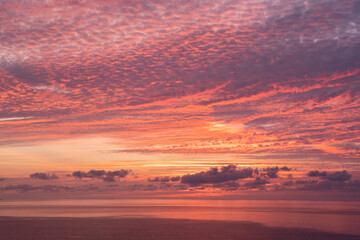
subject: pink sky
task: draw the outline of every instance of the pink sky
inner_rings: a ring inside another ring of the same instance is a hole
[[[163,193],[174,194],[203,193],[238,194],[243,191],[255,191],[268,190],[360,192],[359,137],[360,102],[359,98],[360,58],[360,3],[355,0],[278,0],[162,1],[54,0],[44,1],[4,0],[0,5],[0,194],[23,199],[23,194],[51,196],[56,193],[66,195],[70,188],[80,195],[89,191],[100,196],[134,192],[147,195]],[[247,177],[189,184],[184,179],[184,175],[203,176],[210,168],[217,167],[219,176],[223,176],[220,168],[232,164],[238,167],[235,172],[250,167],[261,171]],[[90,176],[79,178],[72,176],[73,172],[82,171],[86,174],[89,170],[106,170],[106,174],[98,177]],[[124,177],[115,176],[112,187],[105,180],[108,173],[122,169],[131,171]],[[277,177],[271,178],[265,169],[287,166],[291,171],[277,170]],[[309,176],[309,171],[327,171],[327,176]],[[161,177],[178,177],[179,181],[160,182]],[[30,178],[32,173],[43,173],[46,179]],[[45,189],[46,184],[55,188]]]

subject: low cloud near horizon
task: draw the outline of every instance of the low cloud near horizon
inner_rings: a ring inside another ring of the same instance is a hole
[[[52,180],[60,178],[55,174],[37,172],[38,173],[34,173],[29,176],[33,179],[48,180]]]
[[[221,167],[213,167],[206,171],[201,171],[193,173],[176,176],[157,176],[146,178],[140,176],[131,180],[126,182],[122,181],[115,184],[107,185],[103,184],[107,182],[114,182],[118,179],[126,178],[133,171],[123,169],[115,171],[98,170],[80,171],[75,171],[71,174],[67,174],[67,178],[60,179],[55,173],[48,173],[38,172],[30,175],[32,179],[47,180],[52,180],[54,184],[34,185],[26,183],[10,184],[4,186],[0,186],[0,191],[5,192],[14,192],[19,193],[34,192],[52,194],[62,192],[77,193],[83,193],[90,192],[95,193],[106,192],[113,195],[117,192],[156,192],[172,192],[180,194],[202,192],[235,192],[260,190],[272,191],[275,195],[277,191],[334,191],[346,193],[355,192],[360,192],[360,180],[356,179],[352,180],[353,176],[347,170],[337,171],[329,171],[313,170],[302,172],[299,176],[298,170],[283,166],[268,167],[264,168],[240,167],[232,164]],[[93,180],[103,180],[101,181],[94,181],[90,184],[85,181],[77,181],[78,179]]]
[[[120,170],[115,171],[95,170],[89,170],[88,172],[80,171],[76,171],[72,173],[72,176],[78,179],[101,179],[106,182],[115,182],[116,180],[117,179],[124,178],[132,171],[130,170],[126,170],[122,169]]]

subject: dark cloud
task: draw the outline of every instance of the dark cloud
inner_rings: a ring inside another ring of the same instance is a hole
[[[116,181],[114,176],[105,176],[101,179],[103,179],[103,181],[108,182],[115,182]]]
[[[76,171],[72,173],[72,177],[73,176],[76,178],[82,179],[83,178],[102,178],[106,175],[106,171],[104,170],[91,170],[87,172],[80,171]]]
[[[181,191],[186,190],[190,187],[188,185],[182,184],[174,184],[173,187],[174,190],[180,190]]]
[[[102,179],[103,181],[110,182],[115,182],[116,180],[116,178],[125,178],[131,171],[132,170],[128,170],[120,169],[122,170],[115,171],[95,170],[91,170],[87,172],[80,171],[76,171],[72,173],[72,176],[79,179],[84,179],[82,178],[89,179]]]
[[[160,177],[148,178],[148,182],[158,182],[167,183],[171,181],[171,182],[175,182],[180,181],[181,177],[179,176],[172,177],[166,176],[164,177]]]
[[[119,170],[117,171],[108,171],[104,177],[103,180],[107,182],[114,182],[116,177],[120,178],[124,178],[131,172],[128,170]]]
[[[22,184],[20,185],[9,185],[0,189],[0,191],[12,191],[21,192],[36,191],[38,190],[48,192],[58,192],[63,190],[66,191],[70,191],[74,190],[74,188],[66,186],[50,185],[34,186],[26,184]]]
[[[270,178],[276,178],[278,177],[278,173],[280,170],[278,166],[274,167],[272,167],[264,168],[263,171],[265,171],[266,176]]]
[[[326,171],[320,172],[319,170],[316,170],[308,172],[307,176],[312,177],[323,177],[327,176],[327,172]]]
[[[170,182],[170,177],[166,176],[167,177],[160,177],[148,178],[148,182],[159,182],[166,183]]]
[[[281,184],[284,186],[289,186],[287,187],[298,185],[304,185],[315,184],[319,182],[316,180],[297,180],[295,181],[291,180],[289,181],[285,181]]]
[[[347,172],[346,170],[333,172],[334,173],[329,173],[325,171],[321,172],[319,170],[316,170],[308,172],[307,176],[312,177],[321,177],[322,179],[326,179],[330,181],[347,181],[351,179],[352,175]]]
[[[262,169],[254,168],[238,168],[234,165],[229,165],[227,166],[212,168],[208,171],[204,171],[193,174],[187,174],[182,176],[170,177],[169,176],[148,178],[148,182],[156,182],[163,183],[163,186],[160,188],[166,188],[165,183],[175,182],[181,180],[181,184],[188,184],[194,186],[202,184],[202,187],[216,188],[220,188],[226,190],[235,190],[245,186],[246,189],[253,188],[258,188],[269,183],[269,179],[278,177],[278,171],[290,171],[291,169],[285,166],[280,168],[278,166],[274,167],[270,167]],[[236,180],[255,177],[257,178],[253,181],[241,186]],[[212,185],[205,185],[207,184],[214,184]]]
[[[176,177],[171,177],[170,180],[174,182],[180,181],[181,177],[179,176],[174,176]]]
[[[350,181],[352,177],[346,170],[342,171],[327,172],[318,170],[314,170],[307,173],[306,177],[297,174],[290,178],[282,178],[272,182],[271,180],[278,177],[277,175],[279,171],[288,171],[289,167],[272,167],[259,169],[257,168],[239,168],[234,165],[227,165],[227,166],[212,168],[210,170],[175,177],[165,176],[149,178],[147,180],[151,184],[146,184],[140,181],[135,184],[118,185],[112,184],[105,186],[98,182],[98,186],[91,184],[87,185],[67,186],[47,185],[35,186],[27,184],[14,185],[10,185],[0,188],[0,191],[28,192],[32,191],[55,192],[63,191],[76,192],[84,192],[91,191],[98,192],[121,191],[127,190],[132,191],[182,191],[186,190],[193,191],[212,190],[235,191],[239,191],[255,189],[260,190],[292,190],[305,191],[328,190],[348,192],[355,191],[360,191],[360,180]],[[106,182],[114,182],[118,178],[126,177],[130,171],[124,170],[115,171],[95,170],[91,170],[87,172],[79,171],[73,172],[72,176],[81,179],[100,179]],[[52,174],[47,174],[35,173],[33,178],[40,179],[52,179]],[[314,181],[313,177],[317,177]],[[238,180],[245,179],[242,181]]]
[[[134,191],[156,191],[160,190],[165,191],[183,191],[188,189],[188,186],[184,184],[178,184],[166,182],[163,182],[163,183],[159,185],[151,183],[150,184],[136,183],[138,184],[129,185],[127,188],[127,190]]]
[[[294,181],[285,181],[281,184],[284,186],[293,186],[294,185]]]
[[[60,178],[55,174],[37,172],[38,173],[34,173],[29,176],[33,179],[48,180],[52,180]]]
[[[326,179],[330,181],[342,181],[342,182],[350,180],[352,177],[351,173],[350,175],[346,170],[342,171],[337,171],[333,173],[329,173],[328,175],[323,178]]]
[[[313,184],[318,183],[318,180],[297,180],[296,179],[295,184],[299,185],[304,184]]]
[[[4,178],[0,178],[0,182],[1,181],[7,180]]]
[[[349,181],[353,177],[346,170],[329,173],[325,171],[315,170],[308,172],[307,177],[316,177],[320,178],[316,180],[311,180],[303,179],[286,181],[282,183],[282,187],[278,187],[278,189],[285,190],[306,190],[323,191],[330,190],[347,192],[356,191],[356,192],[360,191],[360,180]]]
[[[128,190],[133,191],[155,191],[159,189],[156,185],[150,184],[135,184],[128,186]]]
[[[223,182],[214,184],[212,187],[215,188],[221,188],[223,190],[230,191],[234,191],[239,189],[240,188],[240,184],[238,182],[234,181],[230,181],[226,182]]]
[[[91,191],[102,192],[106,190],[92,184],[88,184],[88,185],[79,186],[71,190],[74,191],[86,192]]]
[[[218,168],[212,168],[208,171],[203,171],[198,173],[192,174],[188,174],[181,177],[181,183],[188,184],[196,185],[198,184],[217,183],[221,182],[232,181],[240,179],[249,178],[253,176],[253,169],[251,168],[245,168],[239,169],[234,165],[230,165],[222,167],[221,166],[220,172]]]
[[[346,182],[342,181],[333,181],[328,180],[324,181],[310,181],[306,183],[302,186],[297,187],[295,190],[304,190],[323,191],[332,190],[346,192],[360,192],[360,180],[350,181]]]
[[[0,191],[9,191],[22,192],[39,191],[52,193],[57,192],[63,191],[72,192],[84,192],[93,191],[100,192],[107,191],[107,189],[101,188],[101,187],[90,184],[77,186],[72,186],[52,185],[43,185],[37,186],[26,184],[21,184],[17,185],[9,185],[5,187],[0,188]]]
[[[171,183],[164,183],[160,185],[159,188],[160,189],[164,190],[168,190],[173,188],[173,184]]]
[[[248,188],[252,189],[259,188],[264,188],[265,185],[269,183],[270,183],[267,179],[259,177],[257,177],[254,181],[250,181],[244,184],[245,187]]]
[[[288,166],[283,166],[285,167],[281,167],[280,170],[283,171],[289,171],[292,169],[287,167]]]

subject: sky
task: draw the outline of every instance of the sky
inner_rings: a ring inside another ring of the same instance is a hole
[[[176,0],[172,1],[156,0],[1,0],[0,8],[0,199],[13,199],[64,197],[104,197],[135,196],[139,197],[178,196],[234,196],[265,192],[291,191],[298,195],[305,191],[309,195],[328,193],[360,196],[360,93],[360,0]]]

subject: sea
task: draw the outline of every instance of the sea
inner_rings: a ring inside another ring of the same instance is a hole
[[[87,218],[91,217],[102,218],[165,218],[180,219],[215,220],[257,222],[272,227],[282,227],[311,229],[328,232],[351,234],[360,235],[360,202],[326,201],[312,201],[258,200],[203,200],[181,199],[93,199],[86,200],[81,199],[65,200],[35,201],[0,201],[0,216],[17,217],[80,217]]]

